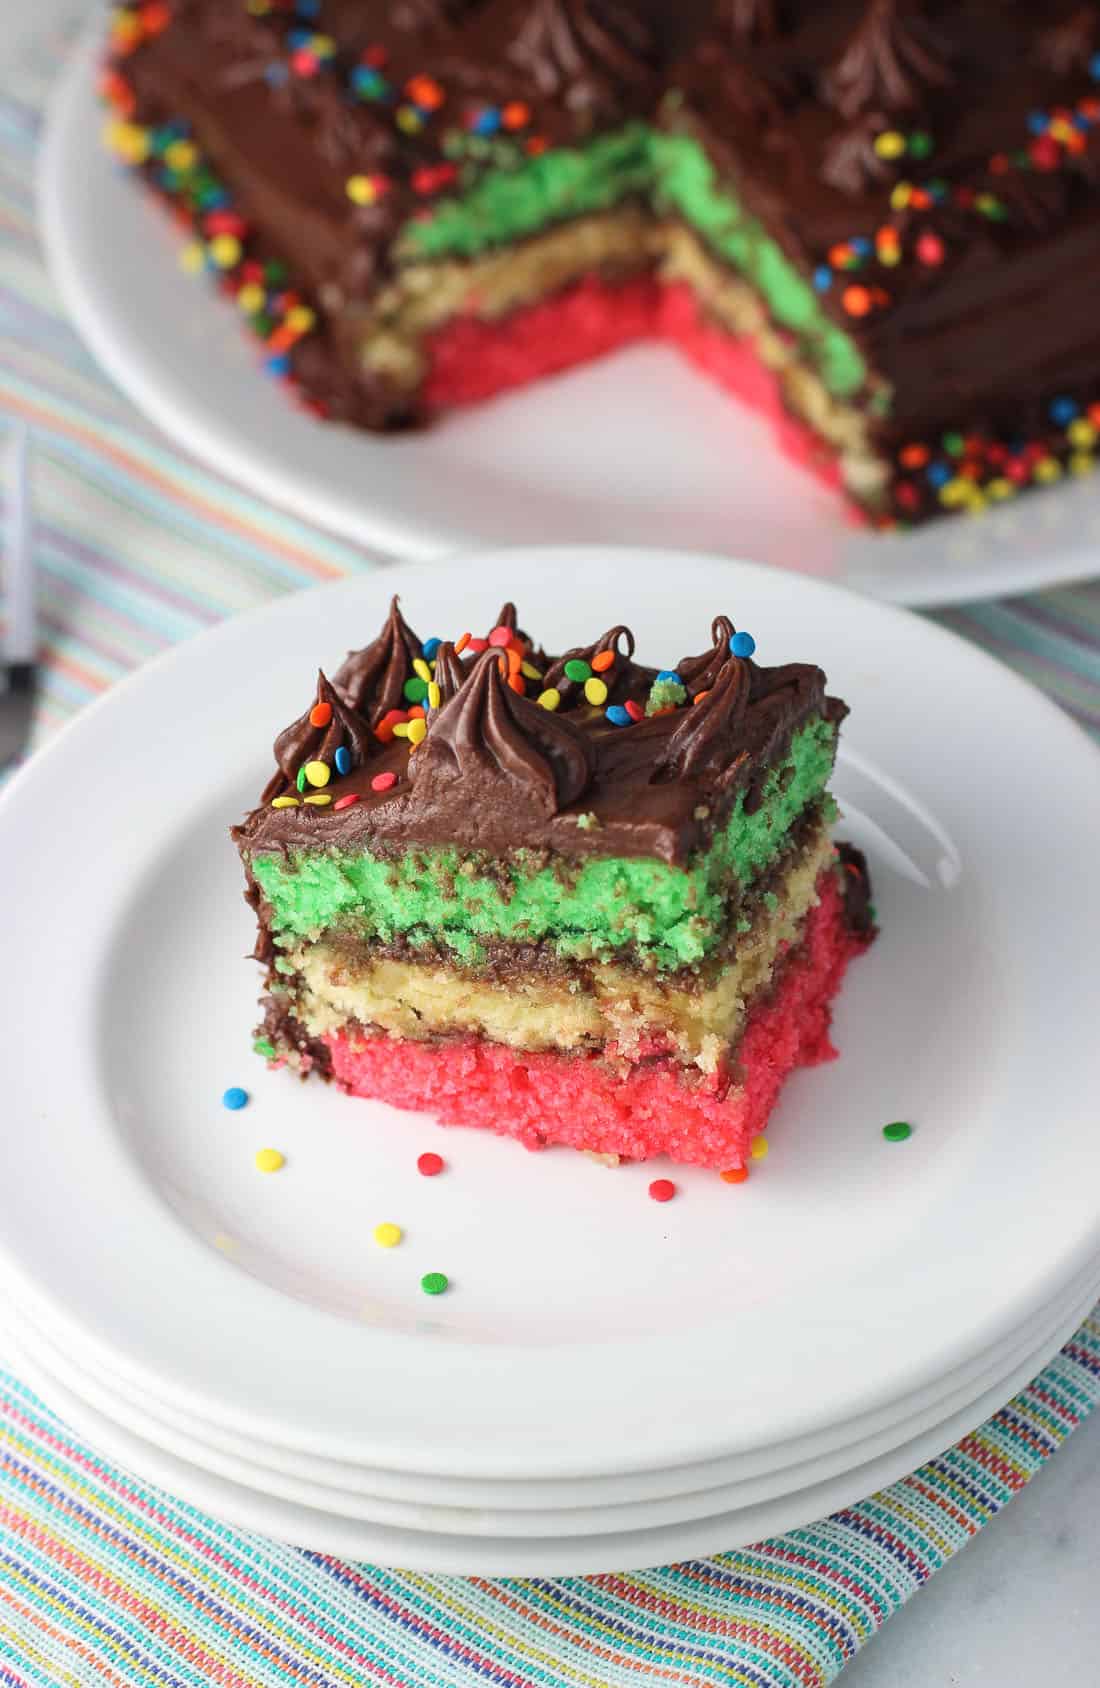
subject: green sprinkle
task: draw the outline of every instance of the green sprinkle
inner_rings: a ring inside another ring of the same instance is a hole
[[[908,153],[911,157],[923,159],[928,157],[933,149],[933,139],[929,133],[922,131],[915,131],[909,135],[907,145]]]
[[[419,675],[414,675],[405,682],[403,689],[404,696],[411,704],[419,704],[427,697],[428,685]]]
[[[443,1293],[449,1288],[449,1280],[445,1274],[438,1272],[430,1272],[421,1277],[421,1288],[425,1294],[435,1296]]]
[[[276,1054],[275,1047],[269,1039],[261,1038],[255,1041],[253,1045],[254,1052],[268,1059],[273,1059]]]
[[[296,788],[299,793],[303,793],[305,789],[307,779],[305,765],[299,769],[296,779]]]
[[[942,437],[943,450],[952,457],[958,457],[962,455],[965,447],[965,443],[962,435],[956,432],[947,432]]]
[[[564,664],[564,674],[570,680],[578,683],[582,683],[591,677],[593,672],[588,662],[582,659],[571,659]]]
[[[912,1127],[909,1123],[902,1121],[895,1121],[884,1126],[882,1134],[887,1141],[894,1142],[900,1142],[909,1138],[912,1134]]]

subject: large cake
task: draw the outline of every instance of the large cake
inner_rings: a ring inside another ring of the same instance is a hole
[[[719,616],[710,647],[663,670],[641,666],[624,625],[552,658],[518,628],[514,606],[506,604],[485,636],[420,639],[394,602],[378,637],[348,658],[275,743],[276,773],[236,835],[260,929],[256,953],[268,972],[258,1050],[270,1060],[332,1079],[349,1092],[509,1135],[532,1147],[561,1143],[614,1159],[664,1156],[743,1176],[784,1080],[794,1068],[829,1057],[829,1007],[846,967],[873,936],[865,864],[829,836],[835,807],[827,791],[844,704],[826,694],[824,673],[813,665],[760,666],[752,638]]]
[[[769,411],[784,445],[843,488],[857,509],[886,525],[984,505],[1092,466],[1100,427],[1100,329],[1091,291],[1100,257],[1100,6],[1069,0],[1031,8],[990,0],[605,0],[134,0],[114,9],[105,88],[111,145],[171,199],[192,231],[186,261],[215,273],[264,343],[266,364],[321,414],[376,429],[397,429],[645,335],[669,336],[715,378]]]

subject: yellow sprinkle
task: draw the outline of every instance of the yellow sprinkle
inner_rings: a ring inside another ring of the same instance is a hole
[[[405,133],[415,133],[423,128],[423,120],[415,108],[407,105],[400,106],[395,115],[397,126]]]
[[[325,762],[316,760],[305,763],[305,777],[309,784],[320,789],[327,786],[331,777],[331,769]]]
[[[880,263],[886,267],[893,267],[901,262],[902,254],[900,246],[884,243],[876,248],[876,255]]]
[[[278,1172],[285,1164],[285,1157],[280,1151],[270,1148],[265,1148],[258,1151],[255,1156],[255,1165],[258,1170],[265,1173]]]
[[[273,800],[271,806],[276,809],[280,809],[299,806],[299,801],[297,797],[286,795],[282,795]]]
[[[1015,495],[1016,488],[1013,482],[1006,477],[996,477],[988,483],[986,490],[990,498],[996,501],[1002,501]]]
[[[324,34],[315,34],[311,37],[310,50],[318,57],[331,56],[335,51],[335,43],[332,37]]]
[[[426,661],[422,658],[416,658],[413,662],[413,670],[416,675],[427,683],[431,678],[431,671]]]
[[[373,1233],[374,1240],[380,1247],[391,1248],[397,1245],[402,1240],[403,1234],[402,1228],[392,1222],[384,1222],[376,1226]]]
[[[297,306],[287,314],[285,324],[287,328],[296,333],[305,333],[314,327],[316,320],[316,313],[309,306]]]
[[[762,1160],[767,1157],[769,1150],[769,1143],[767,1137],[762,1135],[754,1138],[750,1145],[750,1157],[754,1160]]]
[[[420,718],[415,718],[407,724],[407,735],[413,746],[418,745],[424,740],[427,730],[426,722]]]
[[[327,793],[314,793],[304,797],[304,802],[309,805],[321,807],[330,804],[332,800],[331,795]]]
[[[543,691],[536,700],[539,706],[550,711],[558,710],[560,702],[560,692],[555,688],[551,687]]]
[[[1056,118],[1050,123],[1047,133],[1059,143],[1064,144],[1075,136],[1075,128],[1063,118]]]
[[[192,275],[198,273],[205,267],[206,259],[205,249],[201,242],[191,241],[182,248],[180,255],[180,262],[183,269]]]
[[[532,680],[540,680],[542,677],[538,669],[528,662],[524,661],[521,664],[521,674],[526,678]]]
[[[962,477],[955,477],[944,484],[939,490],[939,498],[941,503],[950,508],[959,507],[968,502],[972,483]]]
[[[151,137],[148,128],[114,118],[105,127],[104,136],[107,147],[125,162],[134,165],[145,164],[151,153]]]
[[[983,490],[973,486],[972,492],[965,501],[965,508],[968,514],[973,515],[978,514],[986,508],[987,500]]]
[[[1041,459],[1036,465],[1034,471],[1034,478],[1041,483],[1053,482],[1061,477],[1062,471],[1060,463],[1053,457]]]
[[[891,191],[890,200],[891,207],[896,210],[904,209],[909,203],[912,193],[912,185],[907,182],[898,182]]]
[[[886,159],[893,159],[902,155],[906,149],[906,142],[904,137],[900,132],[893,130],[886,130],[878,135],[875,139],[873,145],[875,153],[880,157]]]
[[[431,681],[428,686],[427,699],[428,704],[431,709],[438,709],[441,704],[441,691],[439,686],[435,681]]]
[[[220,269],[233,269],[240,261],[242,254],[242,247],[238,238],[232,234],[224,233],[215,236],[209,244],[209,253],[214,262]]]
[[[112,36],[118,45],[125,46],[140,39],[142,32],[142,24],[140,18],[132,12],[116,11],[112,18],[111,27]]]
[[[354,203],[363,206],[373,203],[377,196],[377,190],[369,177],[358,173],[347,180],[346,187],[347,195]]]
[[[599,705],[604,703],[608,695],[608,688],[604,681],[596,676],[591,676],[584,684],[584,692],[586,699],[590,704]]]
[[[171,170],[181,172],[187,171],[193,168],[198,158],[198,150],[194,143],[184,140],[176,140],[166,149],[164,156],[165,162]]]
[[[1069,459],[1069,468],[1072,474],[1079,476],[1090,473],[1095,466],[1095,458],[1091,452],[1074,452]]]
[[[254,16],[265,16],[271,9],[272,0],[246,0],[246,8],[249,13]]]
[[[409,723],[405,722],[397,722],[393,728],[393,736],[401,738],[407,738],[409,734]]]
[[[265,289],[257,283],[245,283],[236,295],[237,303],[240,309],[247,314],[255,314],[262,310],[266,301]]]
[[[1078,448],[1089,448],[1097,442],[1098,431],[1094,424],[1085,418],[1078,418],[1071,422],[1067,430],[1067,436],[1071,444]]]

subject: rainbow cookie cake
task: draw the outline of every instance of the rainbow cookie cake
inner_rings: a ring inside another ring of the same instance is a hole
[[[659,1155],[728,1172],[743,1169],[788,1073],[830,1056],[830,1005],[848,963],[874,936],[865,863],[830,837],[834,806],[827,789],[845,705],[827,695],[824,674],[813,665],[758,666],[751,637],[719,616],[708,649],[661,671],[637,663],[630,629],[617,625],[592,642],[550,658],[519,629],[509,603],[485,638],[420,641],[394,603],[378,637],[318,684],[313,703],[275,742],[276,771],[256,808],[234,832],[260,928],[256,955],[268,971],[258,1050],[270,1060],[331,1079],[348,1092],[512,1136],[531,1148],[563,1143],[602,1156],[644,1160]]]
[[[104,81],[110,145],[172,203],[191,235],[185,261],[214,275],[261,340],[265,365],[319,414],[374,429],[398,429],[649,335],[671,339],[703,370],[772,417],[780,444],[846,493],[854,511],[884,525],[905,525],[941,511],[974,510],[1092,466],[1100,433],[1100,349],[1089,281],[1100,262],[1100,11],[1078,0],[1015,7],[996,0],[646,0],[131,0],[114,8]]]

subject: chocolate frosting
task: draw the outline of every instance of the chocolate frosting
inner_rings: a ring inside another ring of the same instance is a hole
[[[896,115],[921,106],[923,90],[950,81],[942,55],[930,44],[917,0],[868,0],[862,17],[833,67],[825,75],[822,85],[826,100],[847,119],[873,109]]]
[[[268,802],[276,795],[294,785],[299,771],[305,762],[314,760],[323,761],[332,766],[338,749],[343,748],[349,752],[352,768],[361,766],[377,746],[369,727],[363,717],[342,698],[323,672],[319,670],[315,702],[299,718],[278,735],[273,748],[278,770],[266,787],[261,800]],[[310,717],[317,708],[328,709],[328,722],[316,727]]]
[[[647,84],[657,52],[654,35],[641,12],[626,0],[528,0],[523,18],[508,47],[508,57],[530,78],[540,95],[564,98],[575,110],[606,104],[609,86]]]
[[[679,664],[705,696],[656,716],[641,713],[658,670],[635,662],[631,630],[619,624],[576,652],[585,656],[616,647],[627,696],[640,707],[628,724],[617,724],[604,705],[548,710],[534,702],[544,682],[529,679],[530,697],[509,685],[507,655],[493,646],[464,662],[448,640],[436,649],[434,677],[444,696],[440,708],[428,712],[423,740],[411,751],[408,738],[367,736],[365,761],[331,783],[331,796],[355,799],[341,806],[269,806],[308,755],[326,759],[335,746],[304,735],[300,721],[285,736],[285,769],[235,835],[244,853],[333,844],[382,854],[433,844],[454,844],[500,856],[517,849],[550,849],[563,857],[622,855],[682,863],[722,825],[739,790],[750,808],[770,768],[804,720],[821,715],[839,722],[845,706],[826,697],[824,675],[809,664],[770,669],[730,654],[733,621],[722,615],[712,625],[713,648]],[[365,728],[333,686],[328,695]],[[392,636],[397,606],[392,605],[386,626]],[[377,774],[395,775],[379,789]],[[553,659],[547,678],[566,660]]]
[[[454,836],[476,841],[481,831],[479,812],[485,803],[509,806],[520,816],[532,811],[548,818],[581,796],[591,779],[594,764],[590,740],[570,723],[514,692],[502,674],[503,660],[496,649],[481,653],[465,685],[441,708],[413,764],[415,797],[428,809],[446,807],[453,816]]]
[[[634,671],[632,661],[635,645],[633,633],[629,627],[619,624],[609,629],[590,645],[571,649],[551,664],[545,673],[542,684],[544,688],[558,690],[564,706],[584,700],[583,682],[573,681],[565,672],[566,663],[576,660],[584,661],[591,667],[593,658],[607,651],[615,652],[615,662],[608,668],[599,672],[598,676],[608,687],[609,697],[612,701],[629,688]],[[620,641],[625,645],[625,650],[620,650]]]
[[[712,767],[720,771],[736,769],[735,734],[748,705],[751,686],[750,666],[746,660],[730,656],[722,665],[710,686],[693,705],[679,713],[664,754],[655,771],[654,779],[680,778]]]
[[[721,615],[714,619],[711,630],[712,646],[710,650],[694,657],[688,656],[681,659],[675,669],[691,697],[711,686],[731,655],[730,646],[736,629],[729,616]]]
[[[392,599],[389,615],[380,635],[367,646],[350,654],[335,675],[335,684],[352,705],[374,725],[390,710],[401,708],[404,700],[404,686],[412,671],[412,663],[421,655],[421,642],[403,619],[396,593]]]

